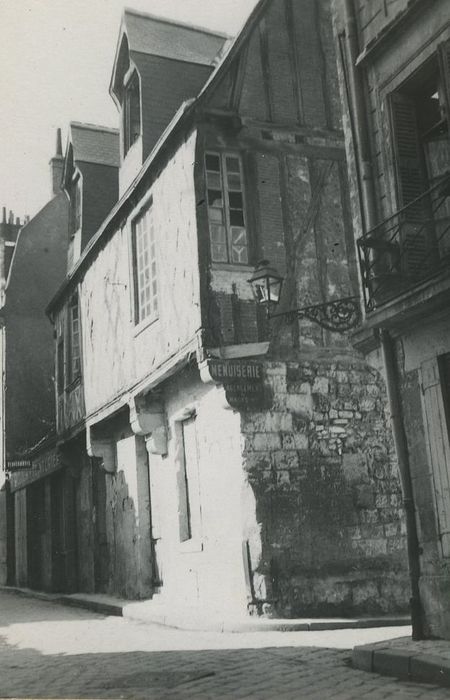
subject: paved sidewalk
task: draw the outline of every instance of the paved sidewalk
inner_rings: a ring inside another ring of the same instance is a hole
[[[414,641],[408,636],[367,645],[359,645],[354,648],[352,654],[352,662],[354,667],[363,670],[396,677],[401,679],[438,684],[445,687],[450,687],[450,642],[443,640],[428,640]]]
[[[124,617],[140,622],[153,623],[181,629],[226,632],[313,631],[404,626],[410,624],[410,616],[404,615],[351,618],[312,618],[290,619],[274,619],[251,617],[235,619],[226,619],[204,615],[203,611],[167,608],[153,600],[134,602],[102,594],[48,594],[23,588],[0,586],[0,591],[11,592],[27,596],[91,610],[98,613]]]

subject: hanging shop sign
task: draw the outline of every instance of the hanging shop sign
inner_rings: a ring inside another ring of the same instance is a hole
[[[7,471],[16,471],[26,469],[30,469],[32,466],[32,461],[28,459],[20,459],[16,460],[7,460]]]
[[[222,384],[225,390],[227,401],[231,407],[240,410],[262,410],[268,407],[269,399],[268,393],[263,380],[263,366],[260,362],[241,360],[208,360],[208,366],[209,372],[213,381]]]
[[[10,460],[7,464],[10,475],[11,490],[14,491],[55,472],[63,466],[61,462],[59,453],[56,447],[52,447],[35,456],[32,460]],[[12,466],[19,465],[19,462],[21,466]]]

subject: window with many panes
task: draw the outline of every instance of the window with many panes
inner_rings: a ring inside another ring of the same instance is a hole
[[[245,211],[242,164],[240,155],[229,153],[207,152],[205,156],[205,164],[211,256],[213,262],[221,262],[237,264],[245,264],[249,263],[248,240]]]
[[[69,355],[68,360],[68,382],[69,384],[81,376],[81,344],[79,307],[78,294],[75,294],[71,299],[68,310],[68,336],[69,340],[68,347],[68,351]]]
[[[134,221],[134,256],[135,278],[135,293],[136,323],[157,318],[158,314],[158,291],[157,274],[156,247],[154,225],[151,206]]]
[[[57,344],[57,355],[56,359],[57,367],[57,392],[59,397],[63,393],[65,385],[65,377],[64,373],[65,367],[65,352],[64,341],[63,337],[60,337]]]

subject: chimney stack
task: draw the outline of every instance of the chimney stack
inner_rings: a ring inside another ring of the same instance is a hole
[[[64,163],[64,160],[62,152],[62,146],[61,129],[58,127],[56,134],[56,152],[52,159],[49,161],[51,176],[51,196],[57,195],[61,190],[62,179]]]

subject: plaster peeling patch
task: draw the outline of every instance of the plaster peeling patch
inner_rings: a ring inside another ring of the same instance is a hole
[[[253,301],[253,295],[251,287],[248,283],[249,271],[214,270],[213,269],[211,277],[211,287],[213,291],[227,294],[231,294],[233,291],[232,287],[235,285],[237,295],[240,299]]]

